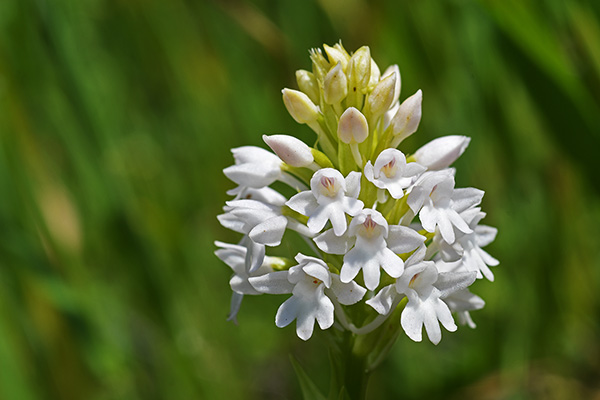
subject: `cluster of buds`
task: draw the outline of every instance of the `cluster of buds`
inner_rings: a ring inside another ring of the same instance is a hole
[[[423,326],[431,342],[437,344],[441,339],[440,323],[447,331],[456,331],[453,312],[461,323],[475,326],[469,312],[484,307],[484,301],[467,288],[478,278],[494,279],[489,267],[499,262],[481,248],[494,240],[498,230],[478,223],[486,214],[479,208],[484,192],[474,188],[455,188],[455,169],[449,167],[465,150],[471,139],[463,136],[447,136],[431,141],[408,156],[397,147],[417,130],[421,117],[422,94],[420,90],[400,103],[401,79],[398,66],[392,65],[382,73],[365,45],[350,55],[341,44],[311,50],[312,72],[300,70],[295,73],[300,90],[283,89],[283,101],[290,115],[299,123],[308,125],[316,134],[315,146],[311,147],[298,139],[287,135],[262,136],[272,152],[258,147],[249,146],[232,149],[235,164],[224,169],[224,174],[238,186],[228,192],[232,197],[218,218],[223,226],[244,235],[238,244],[217,243],[216,255],[234,271],[230,283],[233,294],[229,318],[235,321],[244,295],[273,294],[292,294],[277,310],[275,324],[283,328],[295,320],[297,336],[306,341],[313,335],[315,321],[323,331],[332,327],[359,335],[371,333],[399,310],[401,327],[412,340],[421,341]],[[286,230],[296,231],[307,243],[314,254],[291,254],[289,258],[268,256],[266,249],[280,245]],[[270,187],[276,181],[291,186],[289,198]]]

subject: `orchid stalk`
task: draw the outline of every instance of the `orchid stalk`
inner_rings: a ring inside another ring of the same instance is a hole
[[[223,226],[243,235],[237,244],[217,243],[216,255],[232,269],[231,288],[233,292],[229,319],[236,321],[244,295],[285,294],[289,296],[274,313],[275,325],[281,328],[294,323],[298,338],[307,342],[318,329],[331,340],[332,376],[329,398],[364,399],[369,374],[379,365],[402,332],[412,341],[421,342],[424,331],[431,343],[438,344],[442,337],[442,327],[449,332],[457,330],[455,316],[461,324],[476,327],[469,312],[483,308],[485,301],[467,289],[478,279],[494,280],[490,268],[499,262],[481,248],[494,241],[497,229],[479,224],[485,215],[480,206],[484,192],[474,188],[456,188],[454,162],[467,149],[470,139],[464,136],[447,136],[436,139],[418,149],[399,148],[404,139],[418,131],[423,96],[420,90],[400,103],[401,76],[398,66],[390,66],[381,74],[366,45],[351,54],[340,43],[311,51],[312,71],[299,70],[296,74],[299,90],[283,88],[284,104],[291,116],[314,131],[316,144],[312,147],[293,137],[285,135],[263,135],[264,141],[273,152],[252,145],[233,149],[235,164],[224,169],[224,174],[238,186],[227,193],[235,197],[227,202],[218,218]],[[312,254],[295,253],[282,258],[270,256],[270,249],[283,244],[290,229],[310,244]],[[303,371],[299,375],[306,398],[328,398],[318,393]],[[271,187],[277,181],[289,186],[295,194],[286,197]]]

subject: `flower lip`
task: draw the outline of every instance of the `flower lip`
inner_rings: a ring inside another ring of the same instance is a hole
[[[336,180],[332,177],[322,176],[320,180],[321,188],[321,193],[329,197],[334,197],[336,196],[338,191],[339,191],[339,185],[336,185]]]
[[[336,198],[345,192],[346,188],[344,178],[340,172],[331,168],[325,168],[316,172],[311,180],[311,189],[317,200],[318,201],[324,197],[331,199]]]
[[[396,158],[392,158],[390,161],[381,168],[381,172],[389,179],[393,178],[396,174],[397,171]]]

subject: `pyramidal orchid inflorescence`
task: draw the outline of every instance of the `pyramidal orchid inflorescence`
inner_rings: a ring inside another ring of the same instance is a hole
[[[238,244],[217,243],[216,255],[234,271],[230,283],[233,294],[229,319],[235,320],[244,295],[290,294],[275,313],[275,325],[283,327],[295,322],[297,336],[306,341],[312,336],[316,323],[320,329],[347,332],[353,336],[367,335],[385,325],[402,329],[413,341],[421,341],[424,328],[429,340],[436,344],[442,339],[441,326],[450,332],[458,329],[453,316],[461,323],[475,326],[469,312],[484,307],[484,301],[467,288],[479,278],[494,279],[490,267],[499,263],[482,248],[494,240],[497,229],[479,224],[485,214],[480,207],[484,192],[474,188],[456,188],[454,162],[465,150],[471,140],[464,136],[447,136],[436,139],[416,150],[402,148],[402,141],[417,131],[421,117],[422,91],[400,101],[401,79],[398,66],[394,65],[381,72],[365,45],[350,55],[341,44],[311,50],[312,72],[300,69],[296,74],[299,90],[283,89],[283,101],[289,113],[298,123],[307,125],[316,135],[313,147],[288,135],[264,135],[263,140],[270,149],[248,146],[232,149],[235,165],[225,168],[224,174],[238,186],[228,192],[233,198],[227,202],[218,218],[222,225],[242,235]],[[286,257],[269,256],[271,249],[280,245],[287,231],[294,231],[308,243],[311,254],[297,252]],[[290,187],[285,196],[271,187],[276,181]]]

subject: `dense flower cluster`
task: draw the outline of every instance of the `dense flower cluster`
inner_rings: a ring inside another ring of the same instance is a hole
[[[296,73],[299,90],[283,89],[283,102],[296,122],[308,125],[318,136],[313,148],[296,138],[285,135],[262,136],[273,153],[258,147],[249,146],[232,149],[235,163],[223,171],[238,186],[227,193],[233,196],[218,219],[223,226],[244,235],[238,244],[215,243],[220,248],[214,253],[235,272],[230,282],[233,293],[229,318],[235,320],[244,295],[271,294],[292,294],[276,312],[275,323],[280,328],[296,320],[296,334],[305,341],[311,337],[316,322],[323,331],[334,326],[360,334],[369,333],[381,325],[397,307],[403,307],[400,319],[402,328],[412,340],[421,341],[423,326],[431,342],[438,344],[441,338],[440,324],[449,331],[457,330],[452,314],[456,314],[460,322],[475,327],[469,312],[484,307],[484,301],[467,288],[478,278],[494,279],[490,267],[499,263],[482,248],[494,240],[497,229],[478,224],[485,215],[479,206],[485,192],[474,188],[455,188],[455,169],[449,167],[465,150],[471,140],[463,136],[445,136],[432,141],[408,156],[396,147],[417,130],[421,117],[421,90],[400,102],[401,79],[398,67],[394,65],[381,72],[365,45],[351,55],[339,44],[311,50],[312,72],[300,70]],[[314,255],[296,254],[294,258],[267,256],[267,248],[279,246],[287,230],[295,231],[307,241]],[[270,187],[277,181],[286,184],[294,194],[287,197]],[[360,310],[371,314],[358,317],[348,309],[362,303]]]

